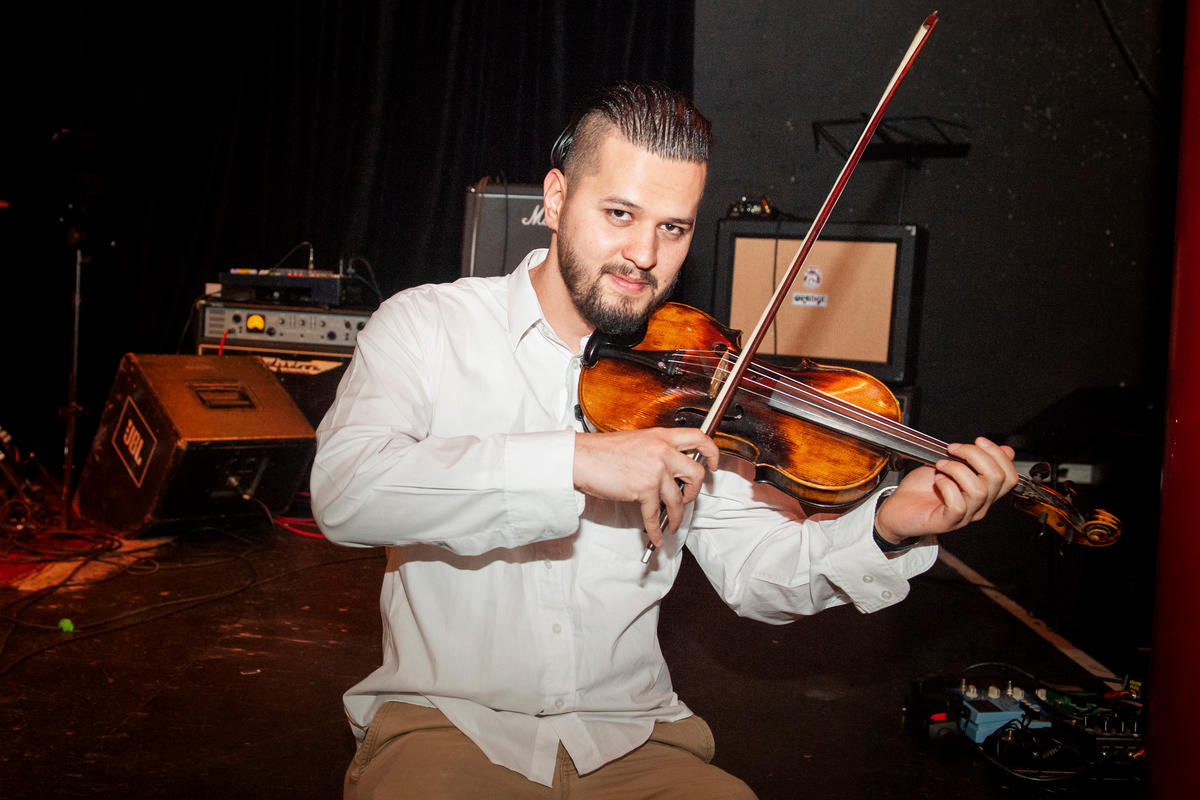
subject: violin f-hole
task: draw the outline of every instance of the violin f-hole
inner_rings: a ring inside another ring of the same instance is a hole
[[[697,423],[692,417],[698,418],[702,421],[707,414],[707,409],[685,406],[676,410],[674,416],[674,423],[681,427],[696,427]],[[722,423],[741,421],[745,415],[744,409],[736,404],[722,416]]]

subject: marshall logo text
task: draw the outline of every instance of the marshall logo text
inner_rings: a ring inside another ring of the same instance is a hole
[[[527,226],[540,226],[545,227],[546,225],[544,218],[544,208],[541,203],[537,203],[529,215],[520,219],[521,224]]]

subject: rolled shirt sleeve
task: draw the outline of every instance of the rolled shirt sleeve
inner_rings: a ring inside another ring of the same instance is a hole
[[[711,476],[695,505],[687,544],[716,590],[737,614],[777,625],[834,606],[850,603],[863,612],[872,612],[898,602],[908,595],[910,578],[928,569],[937,557],[936,538],[927,536],[902,553],[884,554],[872,537],[876,492],[841,515],[806,518],[792,499],[773,487],[751,481],[753,467],[741,461],[723,458],[721,470]]]

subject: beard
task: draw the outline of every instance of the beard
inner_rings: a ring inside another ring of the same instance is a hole
[[[557,244],[557,253],[561,274],[574,304],[582,316],[598,331],[612,335],[628,335],[641,330],[654,311],[661,307],[674,288],[679,278],[678,271],[667,288],[660,291],[658,279],[651,273],[643,272],[628,264],[604,264],[589,283],[589,270],[560,232]],[[624,277],[634,277],[645,282],[650,291],[649,301],[627,296],[607,298],[600,283],[604,274],[612,274]]]

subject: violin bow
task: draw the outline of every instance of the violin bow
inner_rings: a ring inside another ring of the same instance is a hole
[[[701,431],[710,437],[714,434],[730,403],[734,392],[744,375],[772,323],[783,300],[803,267],[808,256],[882,118],[886,109],[938,20],[938,14],[934,10],[923,22],[894,73],[830,191],[814,218],[809,230],[786,272],[725,378],[720,389],[700,427]],[[647,564],[655,547],[650,542],[643,553],[642,563]],[[664,510],[659,527],[665,530],[666,516]],[[691,455],[697,461],[702,456],[697,452]]]

